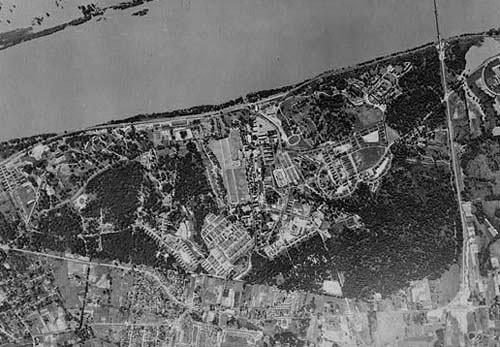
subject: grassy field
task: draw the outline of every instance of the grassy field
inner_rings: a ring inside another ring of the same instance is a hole
[[[247,185],[245,169],[238,157],[238,152],[242,147],[239,131],[235,131],[231,130],[229,137],[216,141],[212,141],[209,145],[210,148],[214,153],[222,168],[224,183],[228,192],[228,197],[231,203],[234,204],[242,203],[248,201],[249,197],[248,185]]]
[[[460,282],[460,266],[457,264],[455,264],[450,267],[450,269],[443,274],[440,280],[439,288],[438,305],[446,305],[455,297],[459,290]]]
[[[377,327],[374,338],[376,346],[384,346],[388,344],[388,343],[397,339],[403,339],[405,330],[407,326],[404,319],[404,312],[377,312]]]
[[[244,168],[232,168],[224,170],[224,176],[226,184],[226,188],[228,192],[230,202],[234,204],[243,203],[249,200],[249,193]]]
[[[495,216],[495,212],[499,209],[500,209],[500,200],[490,200],[488,201],[483,201],[482,204],[483,211],[485,212],[488,217],[489,221],[496,227],[498,228],[500,225],[500,218],[499,218]]]
[[[386,125],[386,131],[388,144],[390,145],[396,141],[400,137],[397,131]]]
[[[384,116],[383,112],[379,108],[371,107],[366,105],[362,105],[362,106],[350,108],[346,109],[346,113],[354,115],[356,117],[356,121],[354,126],[354,130],[357,131],[371,126],[383,120]]]
[[[353,153],[352,156],[356,164],[358,171],[363,171],[368,169],[374,166],[382,157],[385,152],[386,147],[380,146],[370,147],[361,149]]]

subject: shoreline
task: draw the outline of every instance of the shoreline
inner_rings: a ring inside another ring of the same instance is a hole
[[[99,127],[127,125],[143,122],[153,121],[162,118],[172,118],[198,115],[202,113],[217,112],[247,102],[255,102],[264,98],[294,89],[298,88],[322,77],[343,73],[382,62],[398,56],[410,54],[437,44],[437,41],[432,41],[407,49],[376,57],[372,59],[355,64],[327,70],[303,81],[274,88],[250,92],[240,97],[216,104],[203,104],[187,107],[142,114],[115,116],[110,120],[106,122],[92,125],[81,128],[67,129],[56,132],[56,136],[65,136],[90,130]],[[474,33],[465,33],[441,40],[445,42],[459,40],[463,38],[478,37],[491,37],[500,35],[500,29],[493,28],[485,31]],[[10,138],[4,140],[0,139],[0,144],[16,140],[23,140],[55,133],[47,129],[46,131],[27,136]],[[82,21],[83,17],[77,20],[82,24],[87,22],[92,18],[92,14],[88,19]],[[64,26],[71,25],[75,25],[66,23]],[[254,101],[246,101],[250,98]]]

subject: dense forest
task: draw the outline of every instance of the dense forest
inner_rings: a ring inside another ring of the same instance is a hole
[[[183,156],[177,156],[175,161],[176,173],[177,172],[174,189],[174,201],[178,202],[193,211],[195,228],[197,232],[201,231],[204,219],[209,212],[217,213],[217,207],[212,195],[212,191],[205,174],[205,167],[201,156],[195,144],[190,142],[187,146],[188,152]]]
[[[353,114],[345,112],[347,101],[343,95],[339,94],[333,96],[329,96],[325,94],[321,94],[318,96],[312,97],[310,101],[310,116],[312,121],[315,125],[318,134],[315,134],[316,138],[319,134],[323,140],[335,141],[339,141],[350,135],[353,131],[356,118]]]
[[[151,265],[150,266],[158,265],[158,260],[155,256],[159,250],[158,246],[143,230],[136,230],[134,231],[130,228],[127,229],[118,233],[107,234],[102,236],[102,251],[91,254],[102,259],[115,260],[126,263]]]
[[[151,265],[149,266],[161,265],[156,257],[157,253],[159,249],[156,243],[142,230],[128,226],[123,230],[113,233],[107,233],[100,236],[83,236],[82,222],[81,218],[77,212],[67,205],[64,205],[58,209],[52,210],[42,217],[37,228],[36,232],[31,233],[30,241],[33,249],[41,250],[48,249],[62,252],[69,251],[72,253],[99,259],[116,260],[126,263]]]
[[[392,148],[394,159],[391,168],[376,193],[372,193],[367,186],[361,185],[352,197],[339,201],[328,201],[331,210],[340,210],[359,215],[365,227],[354,230],[336,224],[329,230],[331,237],[325,240],[318,236],[290,250],[274,261],[270,261],[256,254],[252,256],[253,267],[246,279],[252,283],[278,284],[283,289],[321,291],[322,281],[336,277],[338,271],[345,275],[344,293],[347,297],[366,298],[377,292],[388,295],[407,285],[409,281],[426,277],[437,277],[455,261],[460,251],[462,234],[455,195],[450,184],[451,174],[447,167],[412,163],[407,160],[411,151],[405,144],[396,142]],[[30,236],[31,245],[38,250],[49,249],[137,264],[164,266],[163,258],[157,258],[160,248],[141,228],[133,227],[139,206],[143,206],[148,221],[152,226],[160,212],[166,212],[167,207],[162,205],[162,195],[147,176],[144,167],[137,161],[123,160],[91,179],[84,188],[91,199],[82,211],[83,217],[99,218],[102,212],[105,221],[114,225],[114,231],[100,236],[83,235],[82,219],[69,203],[42,215]],[[378,68],[378,64],[399,64],[409,61],[413,66],[398,82],[402,93],[388,104],[386,122],[403,136],[423,124],[432,129],[443,125],[445,118],[438,54],[435,46],[429,45],[408,54],[377,60],[373,67],[367,64],[335,75],[326,75],[299,88],[293,92],[298,94],[309,89],[323,92],[314,97],[311,103],[311,117],[317,129],[331,140],[351,134],[355,119],[346,115],[344,111],[347,100],[341,95],[331,96],[327,94],[347,87],[346,79],[354,76],[364,69]],[[187,216],[194,222],[195,241],[200,241],[199,234],[205,217],[209,212],[217,213],[218,209],[205,172],[204,158],[193,141],[175,145],[176,149],[159,155],[158,167],[171,174],[171,180],[165,180],[161,187],[163,193],[172,193],[172,209],[167,211],[174,217],[178,211],[179,221]],[[281,88],[253,93],[220,105],[206,105],[170,112],[136,116],[112,123],[128,122],[161,117],[172,117],[218,110],[248,101],[252,102],[279,92],[289,91],[295,86],[286,86]],[[465,52],[481,40],[477,37],[471,37],[466,40],[451,40],[447,48],[446,61],[450,73],[459,74],[465,67]],[[110,149],[130,159],[135,158],[149,148],[149,138],[133,131],[122,135],[129,139],[136,139],[139,144],[124,146],[124,142],[110,143]],[[4,158],[55,135],[49,134],[0,143],[0,157]],[[483,137],[464,148],[461,162],[465,170],[468,163],[484,150]],[[0,238],[9,239],[15,235],[15,225],[8,224],[0,213]],[[88,143],[90,135],[69,137],[66,144],[76,147]],[[285,333],[280,336],[284,342],[293,341],[293,337]],[[267,194],[268,201],[274,201],[277,197]],[[189,212],[180,213],[184,205]],[[139,198],[142,191],[145,195],[143,201]],[[39,204],[44,205],[43,195]]]
[[[282,288],[289,290],[306,290],[319,291],[323,281],[336,276],[337,271],[344,273],[345,279],[344,294],[348,297],[365,298],[376,292],[387,295],[407,285],[409,281],[422,278],[426,276],[437,277],[454,262],[461,245],[461,234],[457,203],[450,182],[450,172],[442,167],[411,164],[407,162],[404,148],[395,148],[393,166],[376,194],[372,194],[366,186],[361,186],[351,198],[341,201],[330,202],[332,208],[344,207],[346,211],[358,213],[366,227],[359,230],[335,227],[330,230],[332,237],[323,241],[319,235],[272,262],[258,256],[252,257],[254,267],[246,280],[256,283],[278,284]],[[275,277],[281,273],[285,281],[276,282]]]
[[[76,254],[85,255],[85,248],[83,240],[77,236],[83,232],[81,217],[72,208],[67,205],[62,205],[61,207],[51,210],[40,217],[39,222],[37,226],[36,231],[31,234],[31,244],[33,248],[38,250],[49,249],[62,252],[69,251]]]
[[[361,97],[360,91],[347,83],[348,79],[353,78],[360,79],[365,83],[374,83],[369,79],[378,76],[380,70],[389,65],[402,67],[406,63],[411,63],[411,68],[398,79],[399,95],[391,96],[383,100],[387,104],[386,119],[387,124],[401,135],[407,134],[421,124],[431,129],[445,125],[445,105],[441,101],[443,94],[440,71],[440,63],[437,50],[434,45],[425,45],[407,54],[395,55],[368,63],[361,64],[357,67],[334,74],[325,74],[319,78],[315,79],[292,92],[296,95],[307,96],[311,99],[308,108],[301,108],[299,114],[307,111],[309,119],[313,122],[317,138],[315,145],[327,140],[338,140],[352,133],[355,121],[355,117],[351,114],[345,112],[344,107],[348,104],[342,95],[337,94],[339,90],[349,89],[352,94]],[[293,123],[294,117],[289,117],[288,122]],[[313,133],[308,136],[314,138]],[[296,104],[301,104],[299,100]]]
[[[19,222],[20,221],[16,219],[12,220],[9,216],[4,214],[5,213],[0,212],[0,241],[4,242],[15,239]]]
[[[493,200],[499,200],[500,196],[497,191],[495,177],[498,173],[500,169],[500,144],[496,138],[489,133],[484,132],[479,136],[473,139],[469,139],[463,147],[460,159],[460,163],[465,176],[464,179],[465,184],[463,194],[464,198],[472,200],[479,199],[488,201]]]
[[[140,204],[139,199],[139,191],[144,178],[143,168],[140,163],[133,161],[120,162],[115,166],[92,178],[88,183],[85,189],[86,193],[94,197],[82,211],[83,217],[90,217],[99,218],[102,210],[104,218],[104,222],[112,223],[117,230],[125,230],[135,222],[135,214]]]
[[[412,69],[399,79],[399,85],[403,93],[388,104],[386,121],[389,126],[397,131],[401,134],[406,134],[423,123],[423,118],[435,113],[436,117],[429,117],[434,120],[433,124],[428,124],[432,128],[437,127],[440,123],[444,124],[445,119],[444,106],[441,101],[443,94],[440,75],[440,64],[437,50],[433,45],[425,49],[404,57],[403,61],[408,61],[412,63]],[[400,59],[394,58],[394,63]]]
[[[407,160],[412,152],[413,146],[397,143],[391,148],[394,155],[392,166],[375,195],[363,184],[350,198],[329,202],[331,210],[339,209],[360,215],[364,228],[352,230],[334,225],[330,231],[331,237],[324,240],[318,236],[272,261],[257,256],[253,258],[254,266],[247,279],[251,282],[277,284],[282,288],[292,290],[296,289],[319,291],[323,281],[337,276],[337,272],[343,272],[345,277],[344,294],[349,297],[366,298],[377,292],[388,295],[407,285],[409,281],[426,277],[437,277],[455,261],[461,246],[461,234],[457,202],[450,182],[451,174],[446,167],[411,163]],[[383,62],[387,64],[397,64],[410,61],[413,68],[398,80],[402,93],[388,104],[386,122],[401,134],[407,134],[420,125],[425,125],[432,129],[444,125],[445,117],[444,106],[441,101],[442,93],[438,52],[432,44],[410,54],[394,57]],[[279,282],[275,280],[278,274],[282,275]],[[326,88],[335,80],[323,84]],[[457,61],[457,69],[461,63]]]

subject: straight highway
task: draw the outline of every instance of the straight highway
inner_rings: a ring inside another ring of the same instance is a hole
[[[462,261],[462,272],[461,289],[457,298],[462,297],[468,298],[469,294],[468,267],[468,255],[469,251],[468,246],[467,224],[465,215],[462,206],[461,187],[463,183],[462,173],[458,156],[454,144],[454,131],[449,99],[450,92],[448,92],[446,79],[445,56],[445,51],[439,28],[439,21],[437,0],[434,0],[434,10],[438,43],[438,49],[440,64],[440,70],[444,96],[444,100],[446,104],[446,112],[448,132],[448,138],[450,149],[450,162],[453,172],[458,205],[462,227],[463,238]]]

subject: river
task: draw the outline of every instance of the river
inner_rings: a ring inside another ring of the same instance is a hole
[[[156,112],[200,104],[219,103],[253,91],[294,83],[329,69],[355,63],[422,44],[435,39],[435,31],[432,0],[181,0],[172,0],[146,4],[149,13],[142,17],[130,16],[137,9],[117,12],[98,22],[94,21],[0,51],[0,140],[92,125],[135,114]],[[446,37],[466,32],[475,32],[500,26],[500,0],[439,0],[441,33]]]

